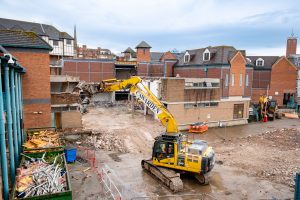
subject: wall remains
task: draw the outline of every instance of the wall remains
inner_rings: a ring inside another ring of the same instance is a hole
[[[80,101],[79,94],[77,93],[58,93],[56,94],[52,94],[51,97],[51,103],[52,105],[59,104],[72,104],[79,103]]]
[[[50,92],[50,85],[49,54],[47,51],[39,50],[29,50],[11,49],[7,48],[18,61],[21,65],[26,67],[27,73],[24,74],[23,79],[23,92],[24,114],[24,128],[43,127],[49,127],[51,124],[51,115]],[[38,112],[41,114],[36,114]]]
[[[69,111],[67,112],[62,112],[61,115],[61,119],[62,129],[69,128],[81,128],[82,126],[82,117],[80,112],[78,111]]]
[[[115,78],[115,67],[114,62],[113,60],[109,61],[105,60],[86,60],[75,59],[71,60],[65,60],[63,66],[62,74],[64,75],[68,75],[78,77],[81,81],[92,82],[100,82],[103,80]]]

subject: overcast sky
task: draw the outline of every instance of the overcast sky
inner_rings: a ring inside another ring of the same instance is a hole
[[[152,46],[152,51],[165,51],[176,49],[180,51],[218,45],[231,45],[239,49],[245,49],[248,55],[285,55],[286,39],[294,29],[295,36],[300,36],[300,0],[182,0],[47,0],[0,0],[0,17],[21,20],[50,24],[62,31],[66,31],[73,36],[74,25],[77,25],[77,36],[79,44],[86,44],[91,47],[110,48],[115,54],[124,50],[129,46],[133,48],[143,39]]]

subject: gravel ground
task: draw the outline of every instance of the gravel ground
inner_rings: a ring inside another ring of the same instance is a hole
[[[300,131],[294,127],[290,129],[277,129],[264,132],[258,135],[245,137],[246,138],[233,139],[221,142],[215,143],[214,148],[218,157],[218,162],[226,166],[230,166],[238,168],[241,171],[250,175],[266,179],[270,181],[287,185],[292,188],[294,187],[294,181],[295,173],[300,171]]]

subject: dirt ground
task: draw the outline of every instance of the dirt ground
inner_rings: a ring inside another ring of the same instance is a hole
[[[198,199],[203,198],[202,194],[206,194],[206,199],[292,199],[295,172],[300,172],[300,124],[298,119],[283,119],[266,123],[257,123],[241,126],[221,128],[212,128],[204,134],[200,135],[192,134],[188,136],[192,139],[206,139],[216,152],[216,165],[212,172],[210,185],[201,187],[193,177],[182,176],[184,184],[184,191],[177,194],[171,192],[158,181],[143,171],[140,166],[140,160],[151,158],[152,145],[155,137],[165,130],[152,116],[144,116],[140,113],[133,113],[125,106],[108,108],[92,108],[83,117],[83,124],[85,129],[91,129],[94,135],[83,138],[82,143],[96,147],[96,159],[109,169],[111,177],[122,192],[124,199]]]

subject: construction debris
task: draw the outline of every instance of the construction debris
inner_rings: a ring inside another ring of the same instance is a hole
[[[293,128],[284,128],[280,129],[275,129],[267,131],[257,135],[248,136],[244,138],[237,138],[227,141],[219,142],[215,144],[216,150],[219,154],[218,158],[220,162],[227,166],[238,167],[246,173],[250,175],[287,185],[292,188],[294,187],[294,174],[300,170],[299,164],[297,161],[299,157],[300,147],[300,133],[299,129]],[[258,148],[263,153],[261,154],[256,153]]]
[[[79,82],[78,84],[73,91],[73,92],[84,91],[91,95],[97,93],[95,92],[99,92],[99,84],[97,83],[88,83],[84,81]]]
[[[17,169],[16,188],[18,198],[24,198],[56,193],[65,191],[67,186],[66,175],[66,171],[64,166],[63,155],[49,156],[45,156],[46,154],[45,152],[41,158],[33,158],[23,154],[23,156],[27,157],[29,160],[24,161],[20,168]]]
[[[58,133],[54,131],[48,130],[45,130],[41,131],[33,132],[32,134],[28,134],[27,137],[27,141],[23,146],[27,149],[45,148],[54,147],[58,147],[60,146],[59,137]]]
[[[102,149],[108,151],[113,151],[117,152],[124,153],[128,152],[123,140],[115,134],[113,133],[95,133],[91,136],[88,136],[83,142],[83,143],[92,145],[97,149]]]

